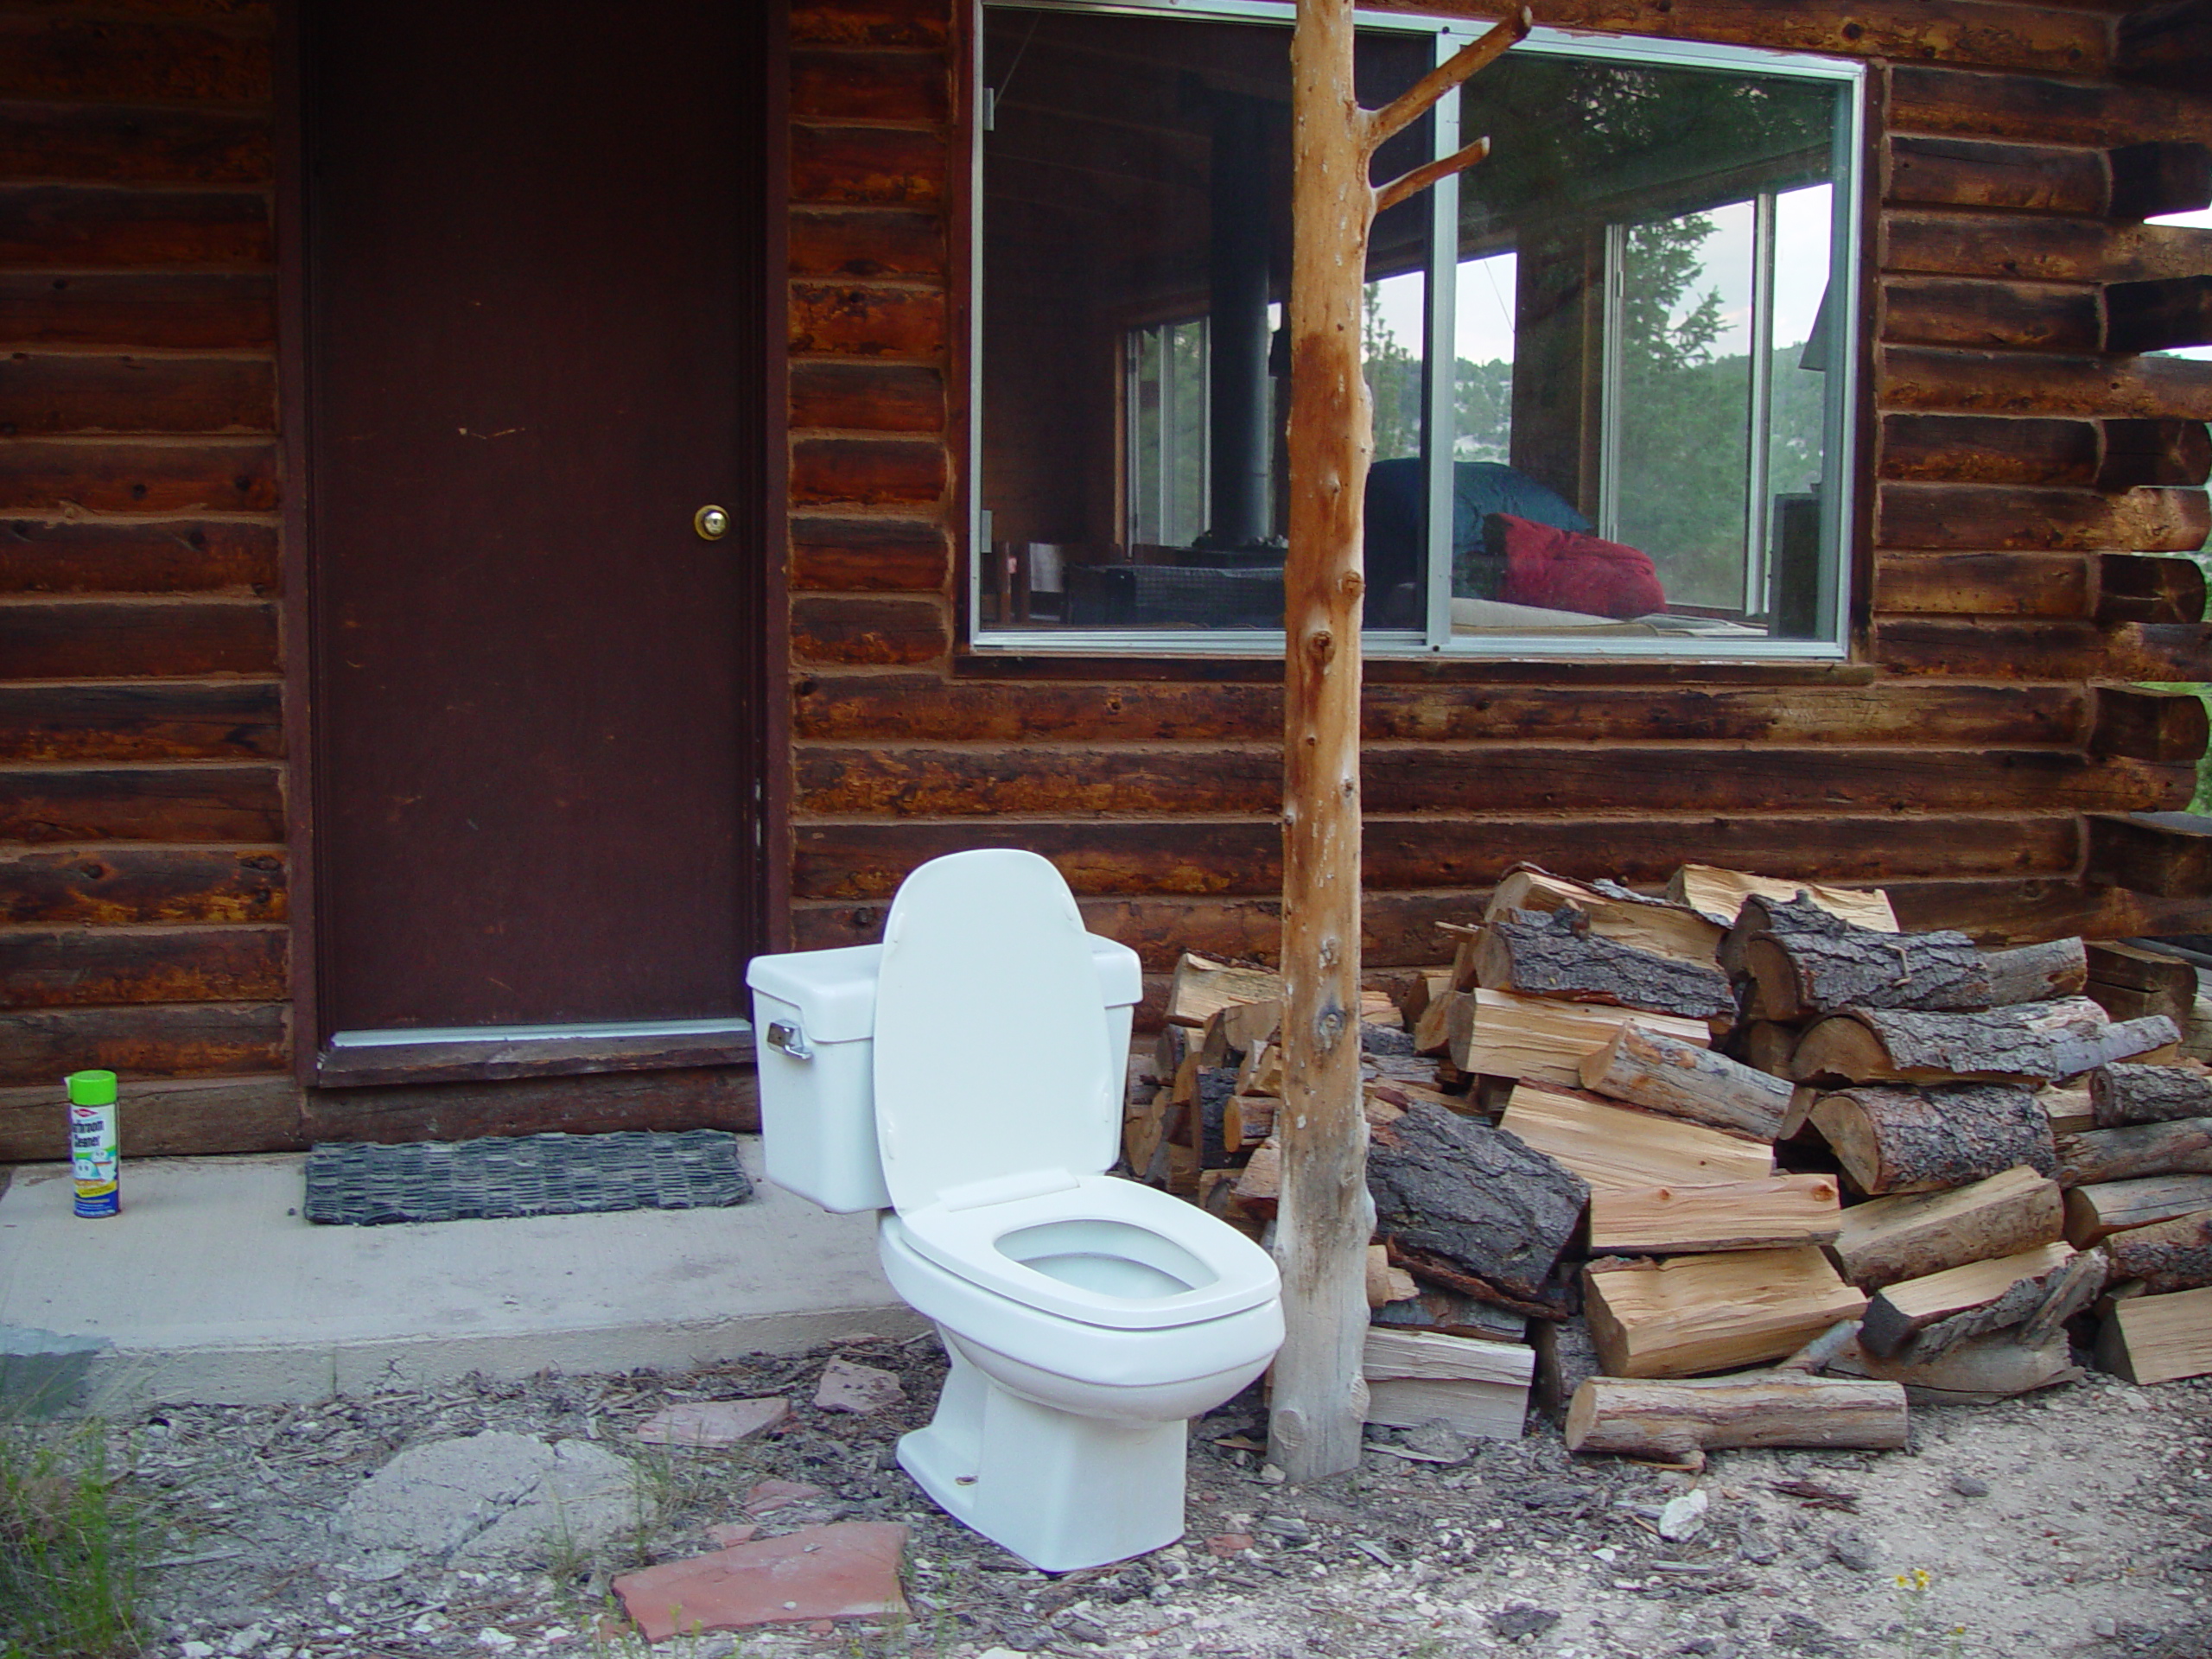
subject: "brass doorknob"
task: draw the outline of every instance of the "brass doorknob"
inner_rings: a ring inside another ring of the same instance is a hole
[[[720,540],[726,536],[730,527],[730,516],[723,507],[716,505],[701,506],[695,513],[693,521],[695,531],[701,538],[709,541]]]

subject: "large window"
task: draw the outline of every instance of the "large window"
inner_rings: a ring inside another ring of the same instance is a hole
[[[1375,414],[1375,461],[1365,497],[1368,649],[1388,653],[1834,656],[1841,649],[1853,387],[1860,100],[1857,66],[1776,54],[1541,30],[1385,149],[1378,180],[1487,132],[1491,158],[1377,219],[1367,270],[1362,345]],[[979,646],[1273,651],[1281,649],[1290,235],[1288,7],[991,0],[980,33],[974,546],[970,613]],[[1382,105],[1483,27],[1390,16],[1361,31],[1360,93]]]

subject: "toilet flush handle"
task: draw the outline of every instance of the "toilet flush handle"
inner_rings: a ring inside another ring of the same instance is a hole
[[[814,1052],[806,1041],[803,1030],[796,1025],[781,1022],[772,1022],[766,1027],[766,1039],[771,1048],[795,1060],[806,1061],[814,1058]]]

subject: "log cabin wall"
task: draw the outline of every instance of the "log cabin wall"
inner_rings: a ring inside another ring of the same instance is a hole
[[[2206,733],[2200,704],[2133,690],[2134,681],[2212,678],[2198,578],[2172,555],[2202,542],[2212,365],[2140,357],[2212,268],[2212,235],[2129,220],[2194,162],[2183,146],[2212,141],[2212,103],[2129,36],[2117,5],[1556,0],[1539,21],[1862,56],[1878,63],[1869,401],[1853,660],[1827,670],[1371,664],[1367,855],[1371,963],[1433,960],[1435,919],[1465,914],[1512,861],[1654,881],[1686,857],[1892,886],[1910,918],[2005,937],[2203,926],[2205,879],[2150,830],[2099,816],[2184,805]],[[290,1147],[329,1135],[390,1138],[741,1117],[727,1077],[696,1072],[318,1092],[292,1081],[285,765],[307,711],[285,697],[276,380],[274,29],[264,0],[0,0],[0,1160],[60,1154],[59,1072],[107,1064],[130,1078],[133,1154]],[[791,938],[810,947],[872,938],[899,876],[934,853],[986,842],[1028,845],[1057,859],[1099,929],[1140,945],[1157,971],[1184,945],[1265,958],[1276,948],[1278,691],[1266,664],[971,658],[959,650],[967,150],[957,69],[969,19],[957,0],[799,0],[791,22]]]
[[[1436,920],[1465,917],[1513,861],[1651,884],[1687,859],[1890,887],[1911,925],[1958,925],[1990,938],[2123,935],[2202,925],[2202,893],[2174,878],[2119,873],[2107,815],[2185,807],[2206,735],[2201,704],[2133,687],[2212,676],[2195,550],[2204,543],[2212,364],[2136,354],[2207,334],[2212,232],[2141,225],[2201,187],[2212,99],[2131,38],[2122,4],[1735,4],[1732,0],[1555,0],[1533,7],[1538,22],[1872,60],[1864,402],[1851,661],[1821,668],[1368,663],[1365,865],[1370,966],[1437,960]],[[1096,928],[1138,946],[1156,974],[1184,947],[1267,960],[1277,949],[1281,699],[1274,664],[964,654],[962,570],[967,129],[960,112],[969,12],[961,0],[800,0],[794,11],[791,395],[792,931],[803,948],[873,939],[899,879],[925,857],[978,844],[1020,844],[1056,861]]]

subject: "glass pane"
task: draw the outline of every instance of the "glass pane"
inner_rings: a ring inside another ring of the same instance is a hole
[[[1767,485],[1771,496],[1767,605],[1772,632],[1787,638],[1814,638],[1826,624],[1819,614],[1821,500],[1827,385],[1833,360],[1824,313],[1829,291],[1834,203],[1833,187],[1823,184],[1781,194],[1776,200],[1771,388]]]
[[[1647,551],[1662,571],[1669,601],[1741,612],[1745,607],[1753,269],[1753,203],[1743,200],[1703,213],[1631,225],[1623,238],[1618,320],[1619,411],[1614,477],[1608,483],[1611,537]]]
[[[1516,255],[1510,252],[1463,260],[1458,266],[1455,311],[1455,460],[1505,464],[1510,458],[1514,353],[1514,297],[1518,270]]]

